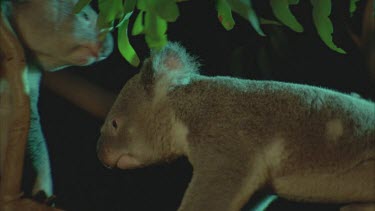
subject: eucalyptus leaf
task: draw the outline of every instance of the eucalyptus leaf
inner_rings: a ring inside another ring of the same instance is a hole
[[[129,20],[133,12],[129,12],[129,13],[124,14],[122,18],[120,19],[118,25],[117,23],[116,27],[120,27],[125,21]]]
[[[74,13],[79,13],[83,8],[89,4],[91,4],[89,3],[93,0],[80,0],[75,4],[74,9]]]
[[[241,1],[235,0],[229,0],[226,2],[228,2],[233,11],[234,11],[244,18],[249,21],[252,26],[257,33],[262,36],[266,36],[265,35],[260,26],[260,24],[257,16],[255,11],[252,6],[251,1],[252,0],[239,0]]]
[[[252,9],[254,8],[249,8],[248,13],[248,18],[251,24],[257,33],[262,36],[266,36],[265,35],[260,26],[260,24],[257,16],[255,12],[256,11]]]
[[[148,0],[137,0],[137,8],[140,10],[144,11],[148,11],[150,10],[148,4],[147,5]]]
[[[137,4],[137,0],[127,0],[123,1],[125,2],[123,7],[124,13],[132,13],[134,10]]]
[[[137,7],[140,10],[154,13],[165,20],[172,22],[176,21],[179,15],[179,10],[177,4],[175,0],[138,0]]]
[[[298,4],[299,2],[299,0],[289,0],[289,4],[294,5]]]
[[[98,1],[99,5],[99,9],[101,12],[101,20],[105,26],[106,25],[109,23],[111,23],[117,18],[122,17],[124,13],[123,8],[123,1],[121,0],[100,0]]]
[[[144,28],[143,21],[144,11],[140,11],[135,20],[132,31],[132,35],[134,36],[144,33]]]
[[[266,19],[261,17],[259,18],[260,24],[265,25],[281,25],[279,26],[283,25],[279,22],[274,20]]]
[[[357,8],[357,2],[361,1],[359,0],[350,0],[350,8],[349,6],[350,16],[352,16],[353,15]]]
[[[218,0],[217,3],[217,5],[218,17],[221,23],[226,30],[230,30],[234,27],[235,23],[235,22],[232,16],[232,11],[229,4],[228,4],[227,0]]]
[[[176,0],[159,0],[161,1],[157,4],[156,4],[154,9],[155,9],[156,14],[165,20],[169,22],[175,22],[177,19],[179,15],[179,10],[176,2],[174,1]]]
[[[151,12],[146,12],[145,15],[145,38],[148,45],[150,49],[160,50],[163,46],[165,46],[167,42],[167,37],[165,33],[166,33],[167,29],[167,22],[163,19],[156,15],[155,13]]]
[[[124,14],[123,9],[123,1],[121,0],[98,0],[99,10],[101,11],[99,15],[98,21],[97,25],[101,28],[113,28],[113,24],[116,18],[123,17]]]
[[[331,12],[331,1],[325,0],[310,0],[311,3],[313,7],[313,11],[312,11],[314,23],[316,27],[318,33],[321,38],[326,45],[333,50],[340,53],[346,53],[343,49],[339,48],[333,43],[332,38],[333,29],[333,25],[330,19],[329,20],[329,16]]]
[[[289,8],[290,0],[270,0],[270,4],[273,12],[276,18],[280,20],[280,21],[291,29],[297,32],[303,32],[303,26],[297,21],[295,17],[291,12]],[[294,0],[292,3],[296,3]]]
[[[118,47],[120,52],[125,59],[132,65],[136,67],[140,64],[140,62],[139,58],[136,53],[134,49],[130,43],[128,36],[128,26],[129,20],[127,20],[119,27],[118,32]]]
[[[123,6],[123,14],[122,12],[123,17],[120,19],[119,24],[115,27],[119,27],[124,21],[129,20],[132,15],[136,5],[136,0],[129,0],[125,1],[125,2]]]

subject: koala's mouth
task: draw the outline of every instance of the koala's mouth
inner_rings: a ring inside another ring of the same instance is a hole
[[[140,167],[142,165],[140,161],[133,156],[129,154],[124,154],[122,155],[121,155],[116,163],[116,166],[121,169],[131,169]]]
[[[91,45],[80,46],[76,48],[74,53],[75,55],[73,60],[76,66],[77,65],[86,65],[96,62],[94,61],[99,61],[101,49],[101,45],[99,44],[93,45],[95,44],[91,44]]]
[[[107,56],[102,53],[103,49],[103,44],[98,42],[89,42],[91,43],[87,43],[74,46],[67,51],[60,57],[59,56],[60,60],[59,63],[62,63],[66,65],[73,65],[82,66],[89,65],[95,62],[102,60]]]

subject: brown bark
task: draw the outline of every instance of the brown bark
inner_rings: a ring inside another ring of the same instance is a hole
[[[111,107],[116,98],[116,95],[105,90],[88,81],[73,74],[69,73],[65,71],[60,71],[58,72],[49,72],[44,74],[43,81],[44,85],[45,85],[54,92],[59,95],[62,96],[74,104],[98,118],[103,119],[105,118]]]
[[[29,98],[25,92],[25,88],[23,83],[22,76],[25,70],[26,64],[23,50],[14,34],[7,25],[4,17],[0,18],[0,40],[2,63],[0,72],[7,85],[8,86],[3,87],[2,102],[6,104],[2,107],[9,110],[6,115],[6,119],[2,119],[8,131],[5,131],[7,140],[4,141],[8,144],[4,144],[5,149],[4,158],[2,165],[1,179],[0,184],[0,196],[3,202],[19,195],[21,188],[21,182],[23,163],[30,118]]]
[[[363,54],[364,55],[366,64],[369,71],[369,75],[371,80],[375,83],[375,38],[374,40],[375,35],[375,31],[374,6],[374,0],[367,0],[367,1],[363,10],[362,22],[361,25],[362,29],[360,34],[355,33],[348,27],[348,32],[354,42]],[[375,95],[373,92],[372,95]]]
[[[0,210],[3,211],[62,211],[62,210],[46,206],[47,205],[41,204],[39,203],[29,199],[23,198],[24,199],[19,199],[11,201],[7,202],[9,203],[0,204]]]

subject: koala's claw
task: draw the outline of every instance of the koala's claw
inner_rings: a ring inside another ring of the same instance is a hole
[[[47,206],[54,207],[55,207],[56,202],[56,198],[58,198],[54,195],[53,195],[49,197],[48,197],[46,201]]]
[[[38,191],[32,198],[36,201],[40,203],[45,204],[48,206],[54,207],[56,201],[56,197],[57,196],[53,195],[49,197],[47,197],[46,193],[43,191]]]
[[[47,198],[47,196],[45,192],[43,191],[38,191],[32,198],[36,201],[41,203],[45,203],[44,202]]]

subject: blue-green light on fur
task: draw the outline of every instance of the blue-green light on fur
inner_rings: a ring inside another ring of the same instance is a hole
[[[277,196],[275,195],[271,195],[265,199],[258,204],[253,208],[252,208],[248,211],[264,211],[273,201],[277,199]]]

